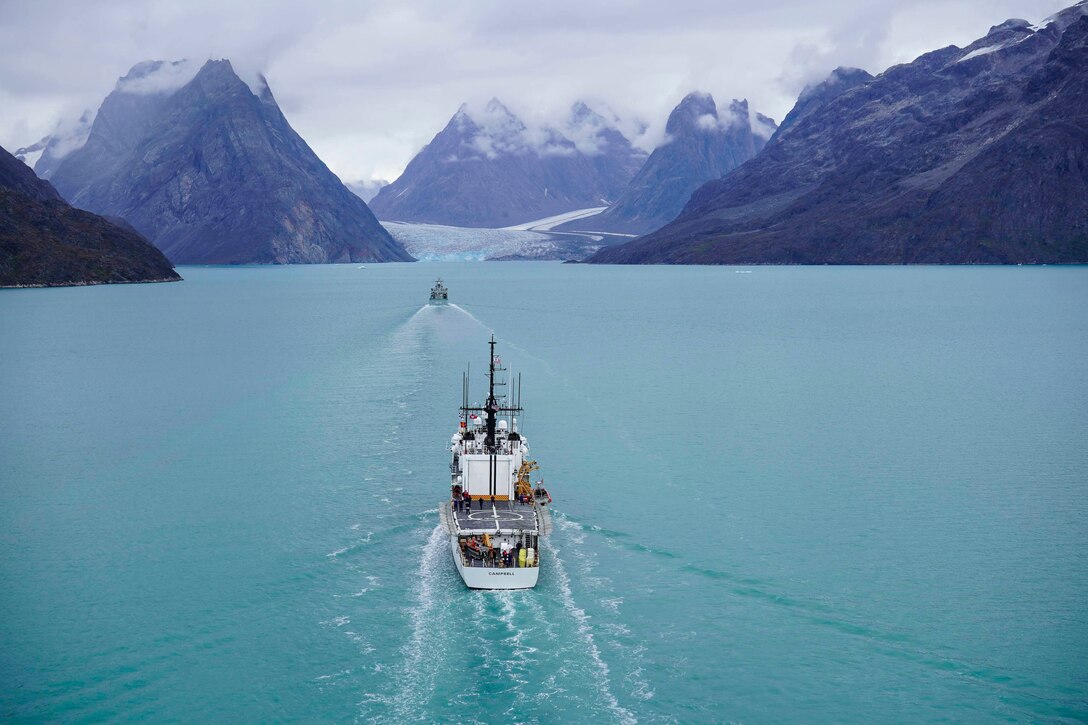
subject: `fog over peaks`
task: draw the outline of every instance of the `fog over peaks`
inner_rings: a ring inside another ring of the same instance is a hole
[[[810,0],[760,4],[737,0],[677,0],[667,6],[649,2],[579,2],[560,0],[544,4],[498,2],[449,3],[444,0],[370,0],[362,4],[329,0],[266,0],[255,13],[252,4],[222,0],[109,1],[39,0],[32,3],[5,3],[0,32],[0,146],[25,147],[98,105],[137,62],[164,61],[154,72],[122,83],[127,93],[155,94],[183,85],[208,58],[229,59],[237,74],[260,96],[264,73],[286,117],[326,163],[344,179],[397,178],[410,159],[449,121],[451,112],[467,99],[473,109],[496,97],[526,125],[525,143],[547,148],[548,128],[561,130],[581,153],[591,153],[601,134],[567,128],[572,105],[581,100],[646,152],[661,144],[667,115],[690,90],[698,87],[720,99],[741,98],[772,118],[784,118],[805,85],[818,82],[837,66],[856,66],[875,74],[940,46],[968,44],[1008,17],[1038,22],[1069,4],[1068,0]]]

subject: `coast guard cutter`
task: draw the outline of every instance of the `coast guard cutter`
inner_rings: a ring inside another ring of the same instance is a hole
[[[522,589],[536,586],[542,564],[539,540],[551,530],[551,518],[546,506],[552,500],[541,480],[534,485],[530,478],[538,465],[528,458],[529,442],[518,430],[516,416],[521,414],[519,377],[516,400],[507,405],[505,396],[496,396],[496,387],[507,387],[506,382],[495,378],[507,372],[495,352],[495,339],[490,340],[489,389],[486,403],[481,407],[469,407],[469,374],[463,376],[461,416],[458,431],[450,438],[451,464],[451,496],[439,509],[442,524],[450,536],[451,552],[458,571],[468,587],[478,589]]]

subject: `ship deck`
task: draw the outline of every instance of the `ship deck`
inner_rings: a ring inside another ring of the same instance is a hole
[[[534,505],[508,501],[500,501],[493,503],[484,500],[482,509],[479,500],[474,500],[470,510],[453,510],[459,529],[483,532],[494,531],[498,528],[505,530],[536,530],[537,526]]]

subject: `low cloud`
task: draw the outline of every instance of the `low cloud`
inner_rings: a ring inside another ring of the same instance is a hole
[[[162,94],[175,92],[190,82],[196,75],[203,63],[184,59],[179,61],[158,62],[136,65],[129,74],[119,80],[116,86],[118,92],[140,95]]]
[[[746,116],[738,115],[731,106],[718,107],[716,115],[708,113],[699,116],[695,122],[698,128],[708,131],[726,131],[739,125],[742,126],[748,124],[749,120]]]
[[[463,132],[472,133],[468,146],[470,151],[491,160],[506,155],[533,154],[542,157],[568,157],[579,153],[590,156],[598,155],[606,150],[609,142],[605,132],[616,127],[609,119],[581,102],[575,104],[564,117],[556,118],[531,114],[527,121],[495,98],[484,106],[468,103],[462,105],[454,118]]]
[[[383,179],[361,179],[355,181],[345,182],[345,186],[364,201],[369,203],[378,193],[379,191],[391,182]]]
[[[549,127],[562,131],[577,150],[591,154],[599,135],[564,128],[571,103],[582,98],[641,149],[650,151],[663,141],[666,116],[685,94],[698,87],[720,98],[748,98],[752,106],[779,119],[791,108],[800,89],[841,65],[860,66],[874,73],[944,44],[966,45],[1009,16],[1039,21],[1073,0],[789,0],[763,5],[743,0],[675,0],[666,13],[654,3],[557,0],[546,4],[490,2],[450,3],[445,0],[370,0],[360,4],[333,0],[266,0],[257,14],[249,5],[220,0],[166,0],[154,4],[132,0],[6,2],[0,38],[0,145],[16,149],[48,134],[65,111],[96,106],[133,64],[143,60],[229,58],[237,73],[259,94],[263,72],[288,120],[333,170],[346,178],[395,178],[416,152],[441,129],[462,100],[499,95],[531,129]],[[185,82],[181,69],[172,68],[163,76],[134,83],[126,91],[156,93]],[[545,152],[560,152],[563,146],[534,141]]]
[[[704,130],[718,130],[719,126],[718,118],[715,115],[707,113],[700,116],[696,120],[696,126]]]
[[[777,129],[777,124],[770,118],[754,110],[750,109],[749,114],[749,121],[753,134],[766,140],[770,139]]]
[[[73,120],[63,120],[59,122],[52,136],[52,141],[49,151],[51,155],[58,159],[85,145],[97,112],[88,110],[77,119]]]

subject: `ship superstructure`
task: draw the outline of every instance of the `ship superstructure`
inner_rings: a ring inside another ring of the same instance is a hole
[[[529,441],[518,431],[517,416],[521,414],[519,377],[516,393],[512,402],[496,394],[496,387],[509,389],[508,381],[500,379],[506,372],[495,352],[495,339],[490,340],[489,391],[484,406],[469,406],[469,378],[467,372],[463,378],[461,414],[458,431],[450,438],[451,464],[451,496],[440,508],[441,521],[450,535],[451,551],[458,570],[467,587],[482,589],[512,589],[531,588],[537,584],[541,563],[539,540],[551,529],[550,515],[545,507],[551,498],[540,482],[534,484],[530,477],[538,469],[536,462],[529,459]]]
[[[434,305],[443,305],[448,304],[448,290],[445,286],[441,278],[438,278],[435,283],[430,292],[429,304]]]

